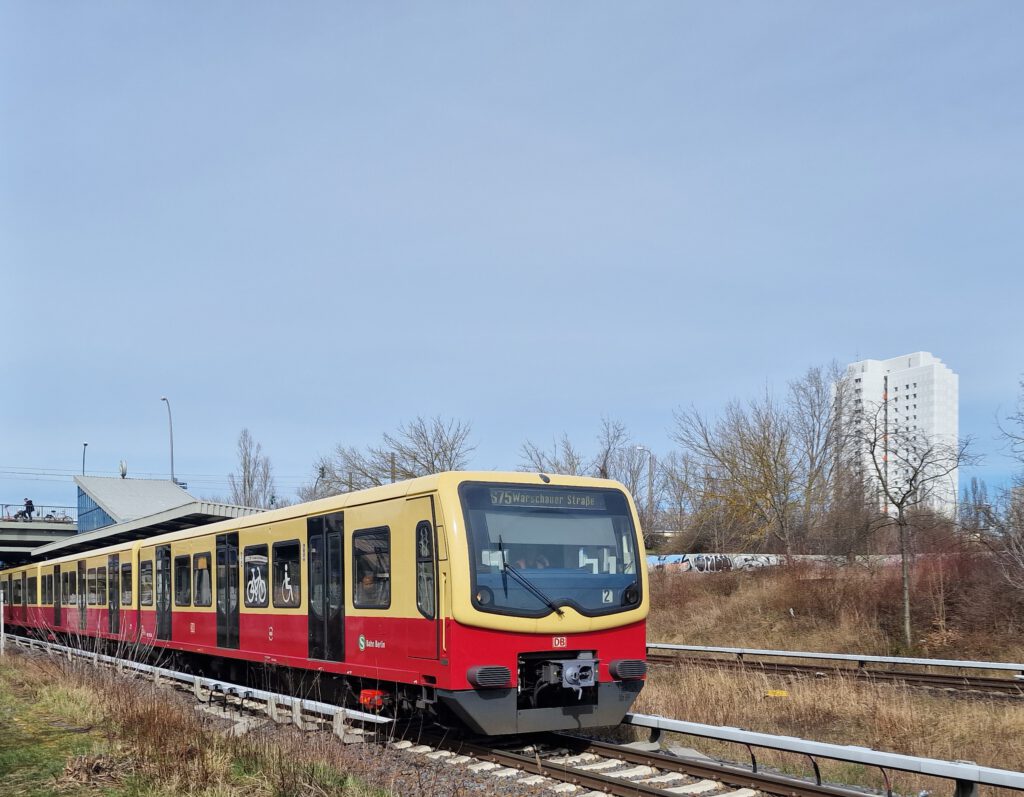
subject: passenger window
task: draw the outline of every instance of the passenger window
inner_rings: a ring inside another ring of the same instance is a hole
[[[96,569],[91,569],[87,571],[87,587],[86,591],[87,595],[87,605],[96,605]]]
[[[37,578],[31,575],[27,580],[27,603],[35,606],[37,602]]]
[[[69,605],[77,605],[77,599],[78,585],[77,580],[77,573],[73,571],[68,573],[68,588],[66,594],[66,603]]]
[[[245,595],[244,602],[246,607],[259,608],[267,607],[269,603],[267,584],[268,572],[268,545],[257,545],[244,548]]]
[[[434,538],[432,524],[427,521],[422,521],[417,524],[416,531],[416,585],[417,607],[421,614],[428,619],[433,619],[435,615]]]
[[[212,606],[212,598],[211,557],[209,553],[194,554],[193,560],[194,578],[194,600],[195,606]]]
[[[175,602],[176,606],[191,606],[191,576],[190,557],[188,554],[174,557],[174,568]]]
[[[353,534],[353,543],[354,591],[353,604],[358,608],[388,608],[390,604],[390,532],[387,527],[376,529],[358,531]]]
[[[107,573],[105,567],[96,568],[96,605],[103,606],[107,604],[107,593],[106,589]]]
[[[296,540],[283,542],[273,544],[273,602],[275,607],[284,608],[294,608],[300,606],[301,600],[300,543]]]
[[[22,602],[22,584],[20,576],[13,580],[13,593],[11,601],[11,605],[20,605]]]
[[[132,602],[132,567],[131,563],[123,563],[121,566],[120,583],[121,589],[121,599],[120,601],[122,606],[130,606]]]
[[[152,560],[140,561],[140,605],[150,606],[153,605],[153,564]]]

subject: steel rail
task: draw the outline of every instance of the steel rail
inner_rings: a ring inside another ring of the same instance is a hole
[[[750,769],[704,757],[690,758],[601,741],[585,739],[555,734],[555,738],[567,746],[574,746],[581,752],[590,752],[636,764],[645,765],[672,772],[680,772],[697,778],[717,780],[739,788],[753,788],[767,793],[789,797],[865,797],[865,792],[861,789],[821,783],[816,783],[800,778]]]
[[[832,666],[818,666],[811,664],[784,663],[664,654],[650,654],[647,659],[650,663],[704,667],[713,667],[735,671],[752,670],[775,674],[817,677],[838,675],[864,681],[891,682],[929,688],[963,691],[976,691],[1001,694],[1012,697],[1024,697],[1024,682],[1014,679],[981,676],[915,672],[900,670],[857,669],[836,664]]]
[[[647,643],[647,650],[664,650],[706,653],[715,653],[736,655],[740,660],[747,656],[754,656],[764,658],[793,658],[819,660],[854,662],[862,669],[867,663],[901,666],[914,666],[946,668],[1012,671],[1017,673],[1016,678],[1024,680],[1024,663],[904,657],[892,657],[861,654],[845,654],[803,651],[703,646],[662,643]]]

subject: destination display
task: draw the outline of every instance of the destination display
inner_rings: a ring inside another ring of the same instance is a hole
[[[605,496],[599,492],[549,489],[526,489],[501,487],[503,488],[489,488],[490,506],[497,507],[545,508],[560,508],[578,510],[606,511]]]

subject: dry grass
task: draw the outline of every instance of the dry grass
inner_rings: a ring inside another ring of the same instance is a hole
[[[985,561],[967,557],[951,557],[920,565],[914,570],[912,612],[916,640],[912,651],[904,651],[901,636],[899,573],[893,568],[773,568],[751,573],[687,574],[658,571],[652,574],[652,608],[647,634],[651,641],[892,655],[910,652],[924,656],[1024,661],[1024,596],[1007,589]]]
[[[64,748],[54,751],[61,761],[32,769],[36,777],[22,777],[25,787],[10,794],[52,793],[38,782],[49,782],[58,792],[205,797],[252,795],[263,797],[399,794],[413,796],[460,794],[461,787],[439,779],[434,772],[413,768],[401,754],[373,744],[343,745],[328,733],[303,733],[294,728],[266,725],[238,738],[224,733],[229,723],[197,710],[191,697],[82,662],[17,656],[17,664],[0,670],[0,698],[11,695],[16,682],[23,699],[10,710],[13,717],[33,711],[68,734],[88,732],[94,741],[66,756]]]

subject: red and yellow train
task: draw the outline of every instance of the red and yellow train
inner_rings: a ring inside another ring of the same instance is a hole
[[[149,646],[191,659],[192,664],[229,680],[253,665],[296,676],[315,675],[320,690],[333,690],[347,700],[397,716],[423,711],[487,735],[616,725],[636,698],[646,674],[645,620],[649,604],[645,555],[634,503],[621,484],[608,480],[523,473],[455,472],[425,477],[4,570],[0,582],[6,592],[5,622],[46,636],[98,638],[112,644]]]

